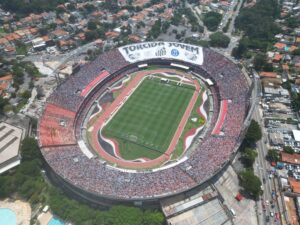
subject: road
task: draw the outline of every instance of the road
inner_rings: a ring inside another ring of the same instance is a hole
[[[197,19],[198,23],[202,26],[204,27],[204,31],[201,37],[202,40],[209,40],[209,35],[211,34],[206,27],[207,26],[204,26],[203,22],[200,17],[199,15],[203,14],[202,13],[200,9],[196,6],[197,7],[193,7],[191,4],[187,3],[186,2],[187,7],[191,9],[191,10],[194,14]]]
[[[276,221],[275,217],[271,217],[271,212],[276,213],[282,213],[281,199],[279,194],[278,200],[275,196],[274,204],[274,208],[271,207],[271,204],[267,205],[266,202],[267,201],[271,202],[272,198],[272,191],[278,192],[277,182],[273,179],[278,179],[272,175],[272,177],[269,177],[271,168],[270,164],[266,161],[265,157],[268,151],[266,143],[267,139],[267,132],[264,128],[264,125],[262,117],[262,111],[260,107],[258,107],[254,112],[253,118],[259,123],[262,129],[262,139],[257,142],[257,147],[258,155],[255,167],[255,171],[262,181],[265,180],[262,185],[264,190],[263,194],[258,202],[258,212],[259,224],[271,224],[278,225],[282,223],[280,221]],[[269,223],[265,222],[268,215],[270,219]],[[266,209],[264,211],[262,205],[264,204]]]
[[[222,18],[222,19],[218,28],[218,31],[222,31],[222,30],[227,24],[229,19],[232,18],[232,20],[230,24],[232,24],[232,21],[236,18],[234,17],[238,14],[241,4],[242,1],[237,0],[233,0],[227,10]],[[234,12],[233,10],[234,8],[238,3],[239,5],[238,9]],[[227,32],[230,33],[231,35],[231,32]]]

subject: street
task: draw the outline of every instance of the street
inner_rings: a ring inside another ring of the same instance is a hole
[[[270,164],[266,159],[267,152],[268,150],[266,144],[267,137],[266,132],[264,128],[264,123],[262,117],[262,113],[260,107],[257,107],[254,113],[253,118],[258,122],[262,129],[262,139],[257,142],[257,147],[258,155],[255,167],[254,169],[256,173],[260,178],[262,182],[263,190],[263,194],[258,202],[258,218],[259,224],[272,224],[277,225],[282,224],[280,221],[276,219],[276,213],[282,214],[282,207],[281,202],[280,195],[277,195],[278,187],[277,183],[275,182],[276,176],[270,174],[271,168]],[[274,199],[274,195],[272,198],[272,194],[273,190],[276,193]],[[271,202],[273,202],[273,207],[271,203]],[[267,221],[269,217],[269,223]],[[276,195],[279,197],[277,199]]]

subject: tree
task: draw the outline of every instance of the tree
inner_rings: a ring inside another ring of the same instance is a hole
[[[70,23],[75,23],[76,21],[76,17],[74,15],[70,15],[69,20]]]
[[[275,162],[279,161],[280,158],[278,150],[274,149],[270,149],[269,151],[268,149],[267,158],[267,159],[273,162]]]
[[[41,155],[37,141],[34,138],[28,137],[22,141],[21,150],[22,160],[25,161],[30,161],[36,159],[40,159],[41,157]]]
[[[247,170],[243,171],[239,174],[240,178],[240,184],[243,188],[245,192],[256,199],[262,194],[261,186],[261,182],[259,178],[254,174],[252,170]]]
[[[258,154],[256,150],[255,149],[247,148],[242,152],[242,160],[245,166],[245,167],[249,168],[253,168],[252,167]]]
[[[230,43],[230,38],[226,35],[221,32],[217,32],[215,33],[214,33],[209,36],[210,40],[210,45],[214,47],[218,47],[227,48],[229,43]]]
[[[295,152],[293,148],[289,146],[284,146],[283,148],[284,152],[291,154],[294,154]]]
[[[25,0],[1,0],[1,7],[2,7],[6,10],[22,15],[26,15],[32,13],[41,13],[45,11],[51,11],[55,10],[57,5],[63,3],[67,2],[67,0],[50,0],[52,1],[46,0],[29,0],[31,1]]]
[[[96,10],[96,7],[94,5],[87,3],[89,4],[85,4],[84,6],[85,10],[89,13],[91,13]]]
[[[290,17],[285,20],[287,26],[293,29],[298,27],[300,24],[300,20],[298,18],[294,17]]]
[[[117,13],[119,11],[118,0],[112,0],[108,1],[106,0],[103,5],[104,8],[108,10],[112,13]]]
[[[47,29],[43,27],[44,28],[40,28],[39,31],[40,35],[44,36],[47,35],[48,31]]]
[[[256,55],[253,62],[255,70],[260,71],[264,68],[262,67],[265,67],[267,63],[267,58],[265,54],[259,53],[260,54],[256,54]]]
[[[90,20],[87,25],[87,27],[89,30],[93,30],[97,29],[97,25],[95,21]]]
[[[138,225],[142,224],[142,215],[143,215],[141,210],[137,208],[133,207],[128,207],[120,205],[118,206],[113,206],[109,211],[109,216],[111,219],[111,224],[119,224]]]
[[[68,3],[66,6],[69,11],[75,11],[76,9],[76,5],[73,3]]]
[[[85,34],[86,41],[90,41],[95,40],[98,36],[97,32],[95,31],[87,31]]]
[[[171,24],[177,26],[178,26],[181,20],[182,16],[181,14],[176,11],[173,16],[171,20]]]
[[[23,98],[28,99],[31,97],[31,91],[27,90],[25,90],[21,95]]]
[[[248,144],[252,144],[256,142],[262,138],[262,133],[260,125],[254,120],[252,120],[249,127],[247,132],[245,136],[245,139]]]
[[[44,180],[40,172],[42,168],[41,155],[37,141],[33,138],[26,137],[22,142],[21,148],[22,160],[21,164],[9,173],[1,174],[0,179],[0,198],[5,198],[11,195],[23,198],[31,203],[44,203],[49,205],[53,213],[64,220],[70,221],[74,224],[98,224],[121,225],[162,225],[166,223],[163,215],[161,212],[153,210],[148,210],[144,211],[140,208],[124,206],[114,206],[107,210],[97,210],[66,196],[62,190],[49,185]],[[47,199],[43,198],[47,195]]]
[[[158,211],[152,211],[148,210],[144,212],[143,219],[143,224],[146,225],[162,225],[164,222],[164,217],[162,213]]]
[[[1,96],[0,97],[0,113],[3,113],[4,111],[4,106],[7,105],[8,101],[9,100],[5,99]]]
[[[235,47],[232,51],[232,56],[238,59],[240,59],[244,56],[247,51],[247,43],[246,45],[245,40],[246,39],[242,38],[239,43],[237,47]]]
[[[232,18],[229,18],[226,24],[222,29],[223,32],[226,33],[228,32],[229,27],[232,20]]]
[[[209,12],[205,14],[203,20],[204,25],[208,28],[208,30],[212,31],[216,31],[222,19],[222,15],[216,12]]]
[[[170,26],[170,22],[167,22],[167,21],[163,23],[162,26],[162,32],[166,33]]]
[[[293,55],[300,55],[300,48],[297,49],[293,51]]]
[[[244,36],[242,39],[246,45],[248,49],[258,50],[266,51],[268,47],[272,42],[275,34],[280,33],[280,29],[274,21],[280,14],[280,9],[277,1],[270,0],[262,0],[256,3],[254,7],[248,8],[246,7],[242,8],[240,12],[235,21],[235,28],[240,30],[244,32]]]
[[[161,24],[161,19],[158,19],[154,24],[151,29],[149,33],[149,37],[151,37],[155,39],[160,35],[161,31],[161,27],[162,23]]]

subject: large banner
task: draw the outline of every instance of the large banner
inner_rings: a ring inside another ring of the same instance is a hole
[[[172,42],[143,42],[145,43],[140,43],[128,45],[119,48],[119,50],[123,56],[128,62],[133,63],[140,61],[156,58],[164,58],[181,60],[195,64],[202,65],[203,61],[203,54],[202,47],[197,46],[188,44]]]

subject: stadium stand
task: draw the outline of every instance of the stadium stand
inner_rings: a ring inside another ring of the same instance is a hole
[[[228,102],[228,100],[222,100],[221,103],[220,111],[218,119],[214,128],[212,132],[213,135],[219,135],[221,133],[221,129],[224,123],[227,112]]]
[[[62,145],[75,144],[76,142],[73,129],[73,125],[75,117],[75,113],[52,104],[48,103],[45,108],[41,121],[39,125],[39,135],[40,133],[39,139],[42,147],[43,146]]]
[[[93,80],[82,90],[80,96],[85,96],[91,91],[94,86],[108,76],[109,74],[108,72],[104,70],[105,71],[103,71]]]
[[[236,65],[221,55],[207,48],[203,48],[204,61],[202,65],[197,65],[180,61],[155,59],[148,60],[137,64],[131,64],[126,61],[117,49],[102,54],[94,61],[83,67],[75,74],[66,79],[53,93],[49,98],[39,123],[39,139],[42,153],[48,164],[57,175],[69,184],[95,196],[118,200],[128,200],[126,201],[157,199],[186,191],[206,181],[223,168],[240,144],[240,136],[244,128],[244,120],[247,114],[248,96],[249,87],[244,76]],[[205,79],[209,78],[214,84],[210,88],[211,96],[213,100],[213,110],[210,114],[210,126],[201,142],[194,151],[190,152],[186,161],[166,169],[160,170],[133,171],[129,172],[116,168],[96,158],[90,159],[83,154],[76,141],[81,139],[82,126],[88,111],[98,98],[112,83],[117,81],[127,74],[138,71],[138,64],[145,63],[149,65],[170,65],[171,62],[179,63],[187,66]],[[224,135],[211,135],[212,133],[219,134],[222,129]]]

